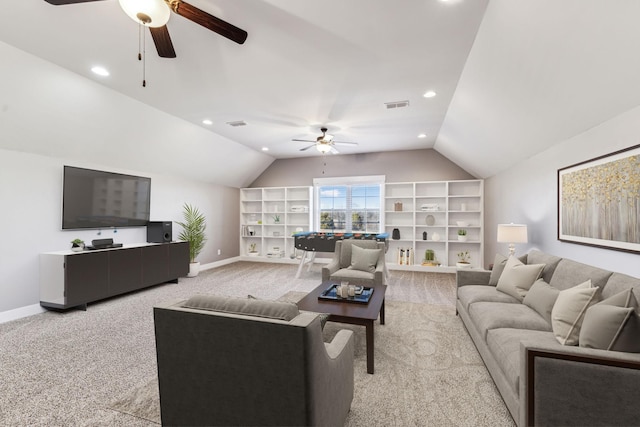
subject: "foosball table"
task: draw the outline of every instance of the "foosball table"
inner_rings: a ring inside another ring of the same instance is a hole
[[[296,249],[303,251],[300,263],[295,278],[299,278],[303,267],[307,263],[309,271],[314,261],[317,252],[335,252],[335,245],[337,241],[346,239],[373,240],[385,242],[385,251],[388,244],[388,233],[382,233],[378,234],[372,233],[336,233],[314,232],[298,232],[293,235],[294,239],[294,245]]]

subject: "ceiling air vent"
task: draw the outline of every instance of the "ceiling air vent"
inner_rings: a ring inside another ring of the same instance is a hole
[[[402,101],[390,102],[385,103],[386,109],[392,109],[408,107],[409,106],[409,102],[407,99],[406,101]]]
[[[241,120],[238,121],[235,121],[225,122],[229,125],[233,127],[247,126],[247,123]]]

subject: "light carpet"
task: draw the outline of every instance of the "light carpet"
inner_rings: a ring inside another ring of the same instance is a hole
[[[354,399],[345,426],[430,426],[512,426],[513,422],[460,321],[451,307],[395,301],[387,301],[385,325],[375,324],[375,375],[366,374],[366,344],[364,327],[328,322],[324,331],[325,341],[330,341],[341,328],[354,331],[355,342],[354,377],[355,386]],[[109,408],[160,424],[160,413],[157,378],[153,379],[113,403]],[[306,294],[299,292],[290,292],[279,299],[296,302]]]

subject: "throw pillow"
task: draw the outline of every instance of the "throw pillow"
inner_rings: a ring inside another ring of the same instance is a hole
[[[503,272],[508,259],[506,256],[500,254],[496,254],[490,276],[489,283],[490,286],[496,286],[500,277]],[[526,264],[527,254],[526,254],[517,258],[524,264]]]
[[[497,290],[501,291],[510,295],[522,302],[529,289],[540,276],[545,265],[541,264],[525,265],[514,256],[510,256],[498,281],[497,286]]]
[[[356,245],[352,245],[352,252],[351,265],[347,268],[373,273],[375,272],[378,260],[380,253],[380,249],[368,249],[362,248]]]
[[[564,345],[577,345],[579,340],[580,330],[587,309],[594,304],[598,302],[598,287],[592,287],[590,279],[585,282],[565,290],[560,291],[552,310],[552,330],[557,340]]]
[[[539,314],[551,325],[551,313],[560,291],[547,283],[541,277],[533,284],[524,298],[523,303],[533,309]]]
[[[640,353],[640,318],[638,314],[639,303],[632,289],[627,289],[596,304],[587,309],[579,336],[579,345],[583,347],[626,352]]]

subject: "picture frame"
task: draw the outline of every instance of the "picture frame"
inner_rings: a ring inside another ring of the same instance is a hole
[[[558,199],[557,238],[561,241],[623,251],[640,253],[640,144],[559,169],[557,173]]]

